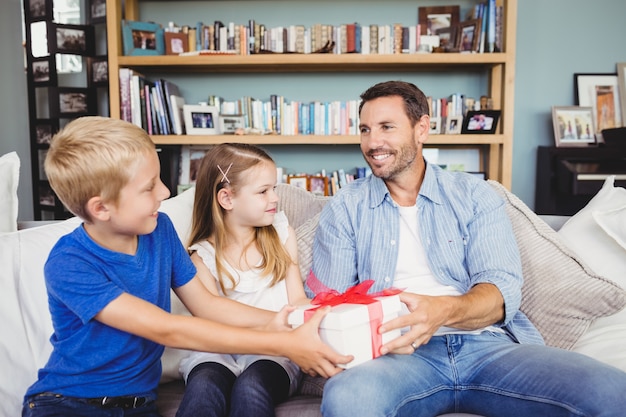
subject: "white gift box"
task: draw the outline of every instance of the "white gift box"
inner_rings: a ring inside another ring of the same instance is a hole
[[[347,369],[351,368],[376,357],[380,356],[379,350],[382,345],[400,336],[400,329],[392,330],[381,335],[377,334],[378,328],[381,324],[397,317],[402,306],[398,295],[393,295],[373,298],[374,302],[370,304],[342,304],[332,307],[331,311],[324,317],[320,325],[319,331],[321,339],[339,353],[354,356],[354,360],[345,365],[339,365]],[[305,322],[305,311],[319,306],[309,304],[300,306],[288,316],[288,322],[294,329]],[[382,313],[382,318],[379,323],[371,324],[377,310]]]

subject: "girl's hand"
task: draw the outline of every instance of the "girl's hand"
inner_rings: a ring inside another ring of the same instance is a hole
[[[272,319],[261,329],[267,331],[288,331],[292,329],[288,322],[288,316],[291,312],[295,310],[295,307],[290,305],[285,305],[281,310],[274,314]]]

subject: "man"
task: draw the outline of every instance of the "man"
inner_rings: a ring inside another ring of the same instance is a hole
[[[430,121],[426,97],[415,85],[405,82],[391,81],[375,85],[361,95],[360,118],[361,150],[374,175],[350,184],[327,204],[322,213],[313,248],[313,273],[324,286],[343,291],[363,280],[375,279],[374,292],[393,286],[406,289],[400,298],[406,306],[405,314],[382,325],[379,332],[403,327],[403,335],[381,347],[382,357],[345,371],[331,378],[325,386],[322,408],[323,416],[433,416],[453,412],[464,412],[492,416],[622,416],[626,405],[626,373],[576,353],[544,346],[542,337],[525,315],[519,311],[522,282],[521,263],[513,232],[502,201],[486,182],[464,173],[447,172],[423,160],[422,149],[427,139]],[[307,282],[309,295],[318,291],[313,278]]]

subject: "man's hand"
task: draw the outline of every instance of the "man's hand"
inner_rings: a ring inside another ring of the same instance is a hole
[[[336,365],[338,364],[346,364],[355,358],[351,355],[341,355],[324,343],[319,336],[319,326],[324,316],[330,311],[330,307],[318,308],[314,315],[302,325],[292,331],[292,342],[291,346],[287,347],[288,357],[302,369],[302,371],[312,376],[319,375],[328,378],[344,370]]]

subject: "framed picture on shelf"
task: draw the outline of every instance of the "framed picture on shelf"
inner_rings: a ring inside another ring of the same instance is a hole
[[[607,129],[623,126],[622,111],[617,74],[595,73],[574,73],[575,100],[575,104],[582,107],[592,107],[595,127],[597,132]]]
[[[234,134],[238,131],[236,130],[245,128],[245,124],[244,117],[240,115],[220,115],[219,120],[220,132],[223,134]]]
[[[436,35],[439,29],[454,26],[459,23],[460,7],[459,5],[451,5],[449,6],[418,7],[418,22],[420,26],[421,35]]]
[[[186,145],[181,147],[179,184],[186,186],[196,184],[197,174],[200,164],[206,153],[212,146],[196,146]]]
[[[312,193],[316,195],[323,196],[329,196],[328,181],[328,177],[312,175],[308,177],[308,190]]]
[[[185,104],[183,107],[184,120],[186,132],[189,135],[215,135],[219,134],[219,117],[218,108],[214,106],[202,105],[195,105]]]
[[[53,20],[53,0],[26,0],[22,3],[24,4],[25,20],[29,22],[40,20]]]
[[[429,134],[440,134],[442,131],[441,123],[442,121],[441,117],[431,117],[430,119],[430,123]]]
[[[89,86],[96,87],[107,86],[109,78],[108,75],[108,60],[107,56],[98,56],[96,57],[89,57],[87,61],[88,61],[88,65],[87,69],[88,73],[88,78]]]
[[[94,27],[89,25],[57,24],[53,23],[48,25],[48,40],[56,40],[49,42],[50,52],[54,53],[87,56],[93,56],[95,53],[95,34]]]
[[[460,134],[461,132],[462,125],[463,121],[463,117],[461,116],[449,116],[446,118],[445,133],[448,134]]]
[[[444,48],[449,51],[457,48],[457,33],[459,28],[457,24],[452,26],[440,28],[436,30],[436,34],[439,38],[440,46]]]
[[[626,126],[626,62],[622,63],[617,63],[618,84],[619,88],[620,104],[622,115],[622,125]]]
[[[138,56],[165,55],[164,31],[160,24],[150,22],[130,21],[123,21],[122,26],[123,43],[124,55]]]
[[[49,107],[51,117],[60,118],[74,118],[82,116],[91,115],[95,115],[97,106],[96,99],[95,90],[87,88],[64,87],[49,88]]]
[[[308,177],[306,176],[288,176],[287,179],[287,183],[305,190],[308,190]]]
[[[92,24],[102,23],[106,22],[106,0],[89,0],[89,11],[88,9],[89,23]]]
[[[44,58],[33,59],[31,63],[32,65],[33,83],[37,86],[53,86],[57,85],[57,75],[55,61],[54,57],[46,57]]]
[[[59,129],[59,124],[58,120],[50,119],[40,119],[35,121],[35,141],[37,145],[48,146],[50,143],[53,136]]]
[[[552,106],[552,116],[556,147],[587,147],[596,143],[594,131],[593,108],[591,107],[569,106]]]
[[[45,182],[40,182],[39,187],[39,204],[42,206],[52,207],[56,206],[56,196],[47,181],[43,181]]]
[[[179,32],[164,32],[165,50],[165,55],[179,55],[180,53],[189,52],[189,36],[187,33]]]
[[[479,110],[477,111],[468,111],[463,121],[461,132],[463,134],[495,134],[497,125],[501,112],[500,110]]]
[[[477,50],[480,36],[480,20],[467,20],[459,24],[459,28],[457,38],[457,47],[460,52],[472,52]]]

